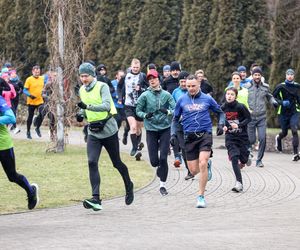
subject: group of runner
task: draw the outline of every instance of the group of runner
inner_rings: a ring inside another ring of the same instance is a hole
[[[243,192],[243,184],[241,170],[246,164],[251,166],[253,158],[252,148],[256,141],[256,131],[257,129],[259,146],[255,166],[265,167],[262,161],[266,145],[266,136],[267,102],[277,108],[280,124],[282,131],[276,137],[276,147],[278,151],[283,152],[282,141],[290,127],[293,137],[293,161],[300,160],[298,148],[299,141],[297,132],[299,123],[300,101],[300,85],[294,81],[295,73],[292,69],[287,69],[285,81],[277,85],[273,93],[264,79],[262,69],[257,64],[253,64],[250,70],[251,76],[247,78],[246,66],[239,66],[236,71],[232,73],[232,81],[225,88],[223,99],[219,105],[213,97],[213,86],[208,82],[203,70],[198,70],[193,74],[181,70],[181,64],[176,61],[164,66],[162,77],[158,72],[156,65],[152,63],[148,65],[146,75],[141,70],[141,62],[135,58],[126,72],[121,70],[117,71],[116,78],[112,82],[107,76],[107,68],[103,63],[97,67],[91,62],[85,62],[79,66],[79,75],[82,85],[79,89],[80,102],[76,105],[81,109],[76,115],[78,123],[87,120],[85,132],[92,197],[83,201],[84,207],[95,211],[102,210],[102,204],[100,194],[100,178],[98,163],[102,148],[106,149],[113,164],[120,174],[124,182],[125,190],[125,204],[130,205],[134,199],[134,185],[130,177],[127,166],[121,161],[118,132],[124,120],[126,125],[122,139],[123,144],[127,144],[127,138],[129,133],[132,146],[130,155],[139,161],[142,156],[142,126],[146,131],[146,141],[151,165],[156,169],[156,174],[160,180],[159,191],[162,196],[167,196],[168,156],[172,147],[174,154],[174,166],[179,167],[184,162],[188,171],[185,179],[189,180],[199,173],[199,194],[196,201],[196,207],[203,208],[207,206],[204,194],[207,181],[212,178],[211,163],[213,138],[212,123],[210,111],[216,113],[218,120],[216,135],[222,135],[225,131],[225,143],[237,182],[231,190],[235,192]],[[38,200],[36,184],[29,185],[25,177],[18,175],[15,170],[12,144],[6,125],[15,123],[15,116],[4,99],[0,98],[1,102],[0,131],[1,131],[0,156],[10,154],[11,158],[9,163],[1,159],[2,164],[10,180],[14,181],[26,190],[30,200]],[[43,101],[41,93],[46,81],[40,77],[40,69],[37,65],[33,70],[32,79],[27,79],[23,91],[27,96],[28,111],[27,132],[27,138],[31,139],[30,128],[34,111],[43,103],[36,103],[37,99]],[[1,79],[1,92],[9,91],[10,87],[7,81]],[[8,173],[9,168],[14,169],[13,174]],[[39,126],[35,130],[40,137]]]

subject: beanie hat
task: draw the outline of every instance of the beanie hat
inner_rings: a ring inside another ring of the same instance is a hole
[[[155,78],[158,78],[159,74],[158,73],[155,69],[150,69],[147,74],[147,81],[150,77],[151,76]]]
[[[9,73],[7,72],[1,74],[1,78],[4,78],[2,79],[7,78],[9,77]]]
[[[295,73],[293,69],[289,69],[286,71],[286,75],[295,75]]]
[[[150,63],[148,66],[148,70],[152,69],[156,69],[156,65],[154,63]]]
[[[237,69],[238,72],[246,72],[246,67],[244,66],[239,66]]]
[[[179,81],[183,79],[186,79],[189,75],[189,73],[185,71],[181,71],[183,72],[180,72],[179,77],[178,76]]]
[[[95,68],[92,64],[88,63],[84,62],[86,63],[82,63],[79,68],[79,74],[87,74],[95,77],[96,73],[95,75]]]
[[[170,71],[170,65],[164,65],[163,67],[163,71]]]
[[[253,74],[258,73],[262,75],[262,71],[260,67],[255,67],[252,71],[252,75],[255,75]]]
[[[3,66],[7,68],[11,68],[12,66],[13,65],[9,62],[6,62]]]
[[[176,70],[181,71],[181,67],[179,62],[175,61],[174,60],[171,64],[170,69],[171,71]]]
[[[103,64],[99,64],[97,67],[97,71],[99,71],[103,69],[107,70],[106,66]]]

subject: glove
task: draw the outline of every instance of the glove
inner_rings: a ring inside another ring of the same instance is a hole
[[[77,122],[82,122],[84,118],[82,114],[76,114],[76,118]]]
[[[223,130],[223,126],[225,125],[221,124],[218,124],[216,134],[218,136],[222,135],[224,131]]]
[[[153,112],[150,112],[145,115],[145,119],[151,119],[149,118],[153,117]]]
[[[167,115],[168,114],[168,110],[165,108],[161,108],[158,110]]]
[[[29,98],[34,99],[36,99],[36,97],[32,95],[29,95]]]
[[[178,137],[174,134],[172,135],[171,136],[170,141],[170,145],[173,146],[175,145],[177,138]]]
[[[81,102],[80,101],[77,105],[78,107],[82,109],[86,109],[87,107],[87,105],[85,103]]]
[[[290,101],[288,100],[283,100],[282,102],[282,106],[286,107],[290,106]]]

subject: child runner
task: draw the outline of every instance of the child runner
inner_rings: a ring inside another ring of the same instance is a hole
[[[225,95],[226,101],[221,107],[224,113],[226,118],[225,125],[223,129],[225,133],[225,144],[228,151],[229,158],[231,159],[232,165],[236,179],[236,183],[232,190],[232,191],[239,192],[243,191],[243,186],[242,177],[240,169],[244,167],[247,162],[249,157],[249,153],[248,149],[249,143],[247,131],[247,125],[251,119],[250,113],[244,104],[239,103],[236,99],[238,94],[238,89],[231,87],[226,90]]]

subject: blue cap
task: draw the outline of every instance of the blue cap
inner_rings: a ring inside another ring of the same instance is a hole
[[[237,69],[238,72],[246,72],[246,67],[244,66],[239,66]]]
[[[170,65],[164,65],[163,67],[163,71],[170,71]]]

